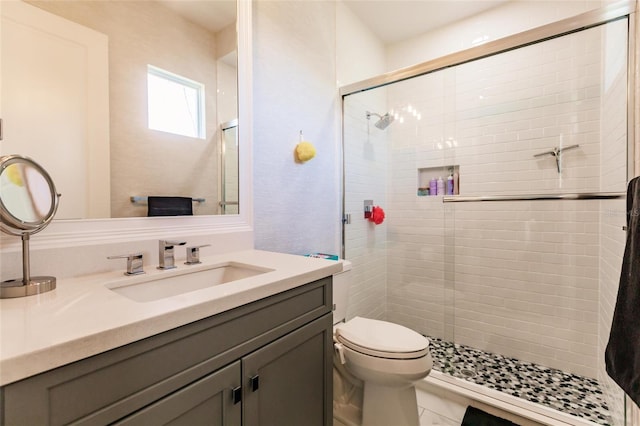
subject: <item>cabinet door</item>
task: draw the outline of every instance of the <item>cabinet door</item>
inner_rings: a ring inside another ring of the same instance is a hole
[[[290,426],[299,425],[312,426],[331,425],[332,418],[332,315],[328,314],[256,351],[242,359],[243,385],[243,425],[248,426]]]
[[[203,425],[212,426],[216,425],[225,426],[241,425],[241,406],[240,401],[234,401],[234,389],[240,387],[241,363],[238,361],[197,381],[116,423],[118,425],[149,425],[194,426]]]

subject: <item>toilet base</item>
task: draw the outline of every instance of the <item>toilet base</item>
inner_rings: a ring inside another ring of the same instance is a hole
[[[415,387],[411,386],[404,388],[381,386],[374,383],[365,382],[364,391],[364,397],[362,413],[362,426],[387,426],[391,425],[404,426],[419,426],[419,419]]]

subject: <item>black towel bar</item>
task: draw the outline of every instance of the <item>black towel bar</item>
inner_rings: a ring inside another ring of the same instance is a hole
[[[146,204],[148,200],[148,196],[131,196],[129,200],[133,203],[143,204]],[[206,201],[205,198],[192,198],[192,201],[195,202],[201,203]]]

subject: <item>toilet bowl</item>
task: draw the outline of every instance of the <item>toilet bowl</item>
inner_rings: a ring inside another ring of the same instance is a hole
[[[349,425],[380,426],[397,425],[418,426],[419,420],[415,389],[415,383],[428,375],[433,364],[429,349],[429,341],[422,335],[406,327],[385,321],[357,317],[342,323],[344,310],[340,305],[343,301],[344,286],[348,285],[348,275],[344,272],[334,277],[334,348],[334,375],[340,382],[334,389],[334,417],[340,423]],[[348,271],[351,265],[347,264],[343,269]],[[359,409],[359,415],[352,415]]]

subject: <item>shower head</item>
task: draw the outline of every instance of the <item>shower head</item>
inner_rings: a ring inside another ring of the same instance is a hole
[[[378,114],[367,111],[366,113],[366,117],[369,121],[371,117],[371,115],[379,117],[379,119],[375,124],[375,126],[381,130],[383,130],[387,128],[395,119],[396,118],[388,113],[387,113],[383,115]]]
[[[376,127],[382,130],[386,129],[395,119],[396,118],[388,113],[387,113],[381,117],[375,124]]]

